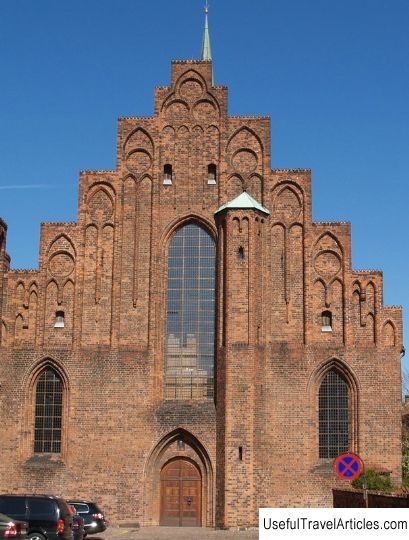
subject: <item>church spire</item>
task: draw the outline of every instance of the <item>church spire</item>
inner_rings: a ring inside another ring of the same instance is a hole
[[[212,60],[209,31],[208,24],[208,10],[209,12],[208,0],[206,0],[205,7],[205,22],[203,38],[201,56],[201,60],[206,61],[212,61]]]

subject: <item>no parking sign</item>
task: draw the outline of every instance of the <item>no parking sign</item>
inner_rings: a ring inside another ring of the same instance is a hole
[[[363,463],[361,459],[358,455],[353,453],[348,452],[339,455],[334,462],[334,468],[335,472],[341,479],[348,480],[353,480],[359,476],[363,469]]]

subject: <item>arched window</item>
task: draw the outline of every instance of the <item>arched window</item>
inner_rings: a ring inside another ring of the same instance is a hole
[[[215,318],[215,244],[213,239],[203,227],[195,223],[188,223],[176,231],[170,242],[168,250],[167,310],[165,357],[165,399],[201,399],[213,397]]]
[[[332,330],[332,312],[327,310],[322,312],[321,316],[322,322],[322,331],[325,332],[331,332]]]
[[[65,316],[64,311],[57,311],[56,314],[56,316],[54,324],[54,328],[64,328],[65,326]]]
[[[172,171],[172,165],[168,164],[165,164],[164,167],[163,181],[163,185],[172,185],[172,176],[173,178]]]
[[[208,167],[208,178],[207,183],[210,185],[215,185],[217,182],[217,168],[215,164],[209,164]]]
[[[333,458],[340,454],[349,450],[350,442],[350,393],[347,381],[343,375],[336,369],[331,369],[325,376],[321,384],[319,391],[319,458]]]
[[[35,398],[35,420],[34,453],[61,453],[62,406],[63,398],[63,386],[62,381],[58,374],[51,368],[46,368],[39,377],[36,385]]]

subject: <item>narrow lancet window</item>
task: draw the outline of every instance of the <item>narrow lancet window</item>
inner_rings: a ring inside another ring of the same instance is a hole
[[[210,164],[208,165],[207,178],[208,178],[207,181],[208,185],[215,185],[217,182],[217,169],[215,164]]]
[[[35,416],[34,453],[61,453],[62,406],[63,398],[63,387],[61,378],[50,367],[43,371],[38,380],[36,387]]]
[[[168,250],[167,311],[165,355],[165,399],[209,399],[213,397],[215,318],[215,243],[207,231],[197,223],[189,223],[176,231],[170,242]]]
[[[163,181],[163,185],[172,185],[172,165],[168,164],[165,164],[164,167]]]
[[[332,315],[331,311],[323,311],[321,316],[322,318],[322,332],[331,332],[332,330]]]
[[[347,381],[339,371],[332,369],[327,374],[322,381],[319,392],[319,458],[334,458],[338,455],[349,450],[350,428],[350,404],[349,389]]]

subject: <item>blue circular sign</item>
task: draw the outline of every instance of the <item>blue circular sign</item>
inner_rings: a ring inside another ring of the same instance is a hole
[[[341,478],[345,480],[353,480],[359,476],[363,468],[363,463],[360,457],[356,454],[347,452],[339,455],[334,462],[334,469],[336,474]]]

